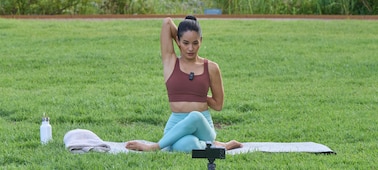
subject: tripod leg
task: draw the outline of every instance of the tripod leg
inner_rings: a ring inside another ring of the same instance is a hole
[[[208,170],[215,170],[216,166],[216,164],[214,163],[208,163]]]

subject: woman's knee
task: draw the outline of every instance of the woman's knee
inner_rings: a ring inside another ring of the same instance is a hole
[[[185,152],[189,153],[190,152],[194,149],[203,149],[206,147],[206,143],[202,141],[199,140],[196,136],[192,135],[186,135],[177,141],[172,145],[172,149],[175,151]]]
[[[206,119],[202,113],[198,111],[193,111],[191,112],[190,112],[188,116],[189,116],[191,120],[195,121],[204,119],[205,121]]]

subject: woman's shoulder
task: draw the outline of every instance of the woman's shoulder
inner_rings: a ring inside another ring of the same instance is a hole
[[[204,58],[203,57],[204,61],[207,60],[208,66],[208,70],[211,72],[215,71],[219,71],[219,65],[215,62],[211,60]]]

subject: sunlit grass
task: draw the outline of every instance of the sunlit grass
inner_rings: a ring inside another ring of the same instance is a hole
[[[190,154],[173,153],[123,154],[115,155],[96,153],[73,155],[64,149],[63,136],[69,130],[76,128],[90,129],[105,140],[120,142],[135,139],[158,141],[162,135],[165,123],[170,113],[162,73],[159,39],[161,20],[58,20],[0,20],[0,137],[2,141],[0,163],[4,169],[18,168],[27,169],[126,169],[206,169],[207,160],[192,160]],[[224,109],[220,112],[212,111],[214,120],[218,125],[218,140],[261,141],[287,142],[310,141],[325,144],[338,153],[337,155],[318,155],[295,153],[275,154],[255,153],[233,156],[228,156],[226,160],[217,160],[217,167],[221,169],[376,169],[377,127],[378,88],[377,23],[370,21],[338,20],[329,21],[311,20],[200,20],[204,34],[200,55],[218,63],[222,72],[226,96]],[[45,147],[39,144],[40,118],[45,111],[51,119],[54,141]]]

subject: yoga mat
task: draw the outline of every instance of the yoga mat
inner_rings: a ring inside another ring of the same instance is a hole
[[[120,153],[126,153],[133,152],[138,153],[142,151],[129,150],[125,148],[126,142],[122,142],[104,141],[91,131],[83,129],[75,129],[67,132],[64,138],[65,147],[72,153],[83,153],[91,151],[100,152],[106,152],[115,154]],[[337,153],[335,152],[325,145],[313,142],[243,142],[243,147],[230,150],[226,150],[226,154],[229,155],[244,154],[254,152],[283,153],[288,152],[320,153],[335,154]],[[147,143],[155,143],[150,141],[144,140],[139,140],[140,142]],[[164,148],[162,151],[166,151]]]

